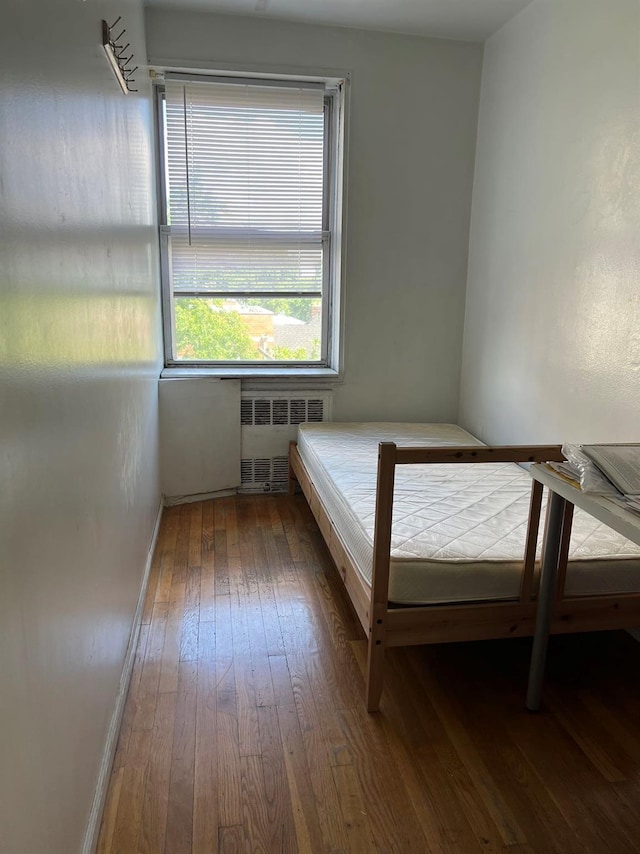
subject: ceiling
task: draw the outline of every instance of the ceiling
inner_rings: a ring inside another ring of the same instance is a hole
[[[257,16],[265,18],[389,31],[409,34],[477,41],[482,41],[495,32],[511,18],[529,4],[532,0],[146,0],[147,5],[176,9],[192,9],[230,14]]]

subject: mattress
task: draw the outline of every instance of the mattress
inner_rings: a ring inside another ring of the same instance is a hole
[[[435,464],[396,466],[389,592],[390,602],[405,605],[514,600],[519,596],[531,491],[531,477],[521,465],[509,464]],[[371,583],[378,442],[393,441],[400,447],[463,445],[483,445],[475,437],[453,424],[368,423],[308,423],[299,427],[298,450],[312,480],[359,573],[367,583]],[[566,595],[579,596],[640,591],[640,548],[576,507],[573,525],[566,586]]]

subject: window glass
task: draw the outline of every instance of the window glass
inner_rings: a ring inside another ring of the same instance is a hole
[[[329,364],[329,340],[334,321],[330,314],[336,270],[332,270],[332,230],[336,201],[335,173],[336,135],[330,133],[338,100],[319,83],[228,81],[167,80],[162,94],[160,120],[165,162],[163,179],[163,274],[171,321],[168,361],[182,363],[286,363]]]

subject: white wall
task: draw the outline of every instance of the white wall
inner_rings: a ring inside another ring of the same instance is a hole
[[[334,391],[335,419],[455,420],[457,411],[471,193],[482,47],[477,45],[343,29],[179,11],[147,9],[147,45],[151,63],[192,66],[238,64],[257,69],[336,69],[352,71],[348,184],[345,363],[345,382]]]
[[[640,5],[637,0],[537,0],[488,41],[485,49],[473,207],[461,396],[461,423],[488,441],[636,441],[640,440]]]
[[[0,36],[0,587],[0,848],[3,854],[75,854],[82,844],[160,497],[157,460],[157,379],[159,371],[159,317],[155,267],[156,249],[150,144],[150,106],[143,74],[141,95],[122,96],[101,48],[101,18],[122,14],[138,56],[144,56],[143,20],[138,2],[101,2],[4,0]]]

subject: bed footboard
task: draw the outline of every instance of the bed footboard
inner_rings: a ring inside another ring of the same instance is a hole
[[[372,576],[366,694],[367,709],[374,712],[378,709],[382,690],[385,647],[387,643],[388,599],[395,466],[408,464],[468,463],[510,463],[560,461],[565,460],[560,446],[493,446],[400,448],[394,443],[384,442],[379,444]],[[538,533],[542,492],[533,486],[532,493],[521,592],[521,597],[530,597]]]

